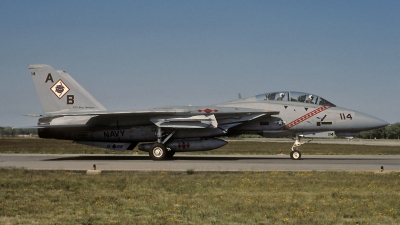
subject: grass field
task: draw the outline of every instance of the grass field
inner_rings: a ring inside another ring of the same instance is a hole
[[[346,172],[240,172],[232,173],[187,171],[183,173],[169,172],[109,172],[94,176],[90,176],[81,172],[61,171],[33,171],[11,168],[0,168],[0,224],[181,224],[400,224],[400,173]],[[97,148],[76,144],[69,141],[47,140],[32,138],[24,139],[0,139],[0,153],[113,154],[121,154]],[[213,151],[190,153],[184,154],[238,154],[242,155],[287,153],[293,143],[241,141],[232,141],[227,146]],[[336,154],[392,155],[399,154],[399,147],[322,144],[310,144],[302,146],[302,153],[323,155]],[[132,154],[131,150],[122,154]]]
[[[220,173],[196,172],[192,173],[154,172],[147,173],[131,172],[113,172],[94,176],[64,171],[30,171],[22,169],[1,168],[0,173],[0,224],[354,224],[400,224],[400,173],[390,173],[378,174],[370,172],[254,172]]]
[[[18,139],[6,138],[4,139],[0,139],[0,153],[32,153],[55,154],[132,154],[132,151],[126,151],[123,153],[77,144],[70,141],[48,139],[30,138],[24,138]],[[400,154],[400,146],[379,146],[357,145],[327,144],[316,144],[311,142],[300,147],[303,155],[396,155]],[[181,154],[215,154],[222,155],[226,154],[249,155],[275,155],[281,152],[288,154],[293,143],[289,142],[266,142],[244,141],[229,141],[229,144],[221,148],[215,150],[189,153],[178,153]],[[148,153],[139,151],[138,154],[146,154]],[[136,152],[137,148],[133,150]]]

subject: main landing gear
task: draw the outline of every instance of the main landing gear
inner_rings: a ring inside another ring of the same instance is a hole
[[[176,152],[168,148],[166,148],[164,144],[170,139],[175,132],[174,130],[171,134],[169,134],[163,141],[162,138],[162,131],[160,127],[159,126],[156,134],[157,136],[157,143],[153,144],[150,150],[149,151],[149,155],[151,159],[156,160],[163,160],[168,159],[173,157],[175,153]]]
[[[296,135],[294,138],[295,142],[292,147],[291,150],[290,157],[292,158],[290,159],[297,160],[301,159],[301,152],[299,150],[299,146],[300,146],[313,140],[310,140],[306,142],[301,142],[300,139],[300,135]]]

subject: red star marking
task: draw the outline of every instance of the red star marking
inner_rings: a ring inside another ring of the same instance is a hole
[[[212,111],[211,109],[207,108],[204,110],[204,112],[209,113],[213,112]]]
[[[183,142],[178,144],[178,148],[182,148],[183,149],[191,147],[190,146],[190,144],[188,143]]]
[[[214,109],[214,112],[218,112],[220,110]]]
[[[199,112],[202,112],[202,110],[200,109],[196,110]]]

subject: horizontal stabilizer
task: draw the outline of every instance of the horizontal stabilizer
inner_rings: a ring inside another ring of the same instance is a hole
[[[34,117],[41,117],[44,115],[40,114],[27,114],[23,116]]]

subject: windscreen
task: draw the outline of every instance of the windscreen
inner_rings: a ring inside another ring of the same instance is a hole
[[[274,92],[258,95],[256,97],[257,100],[262,101],[285,101],[298,102],[311,104],[329,106],[333,107],[337,106],[335,105],[329,101],[323,98],[313,94],[301,92],[288,92],[282,91],[284,92]]]

